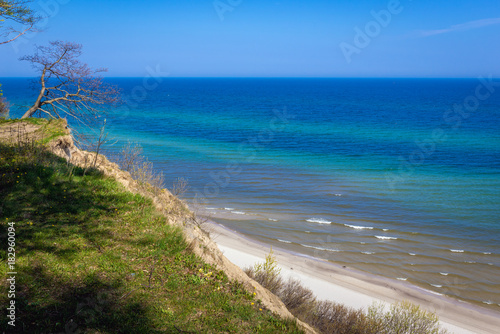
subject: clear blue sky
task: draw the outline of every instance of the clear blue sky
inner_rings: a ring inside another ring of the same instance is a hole
[[[146,76],[148,67],[157,68],[171,76],[248,77],[467,77],[488,76],[500,77],[500,0],[400,0],[398,7],[387,0],[290,0],[286,1],[260,0],[169,0],[134,1],[96,0],[36,0],[33,7],[49,18],[42,22],[44,31],[29,35],[20,42],[0,46],[0,76],[35,76],[28,64],[18,61],[20,56],[32,53],[34,44],[43,45],[52,40],[66,40],[81,43],[84,47],[84,60],[94,67],[108,67],[108,76]],[[381,23],[376,23],[371,11],[378,12],[389,9],[394,12]],[[358,37],[356,46],[356,27],[365,34],[368,23],[369,40]],[[49,5],[50,10],[41,8],[44,3]]]

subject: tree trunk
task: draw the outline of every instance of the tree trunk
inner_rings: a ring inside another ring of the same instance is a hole
[[[45,93],[45,86],[43,82],[42,83],[43,86],[40,93],[35,103],[21,118],[22,119],[30,117],[35,113],[42,104],[41,101]]]
[[[38,105],[37,107],[36,105],[32,107],[20,118],[23,119],[28,118],[32,116],[38,109]]]

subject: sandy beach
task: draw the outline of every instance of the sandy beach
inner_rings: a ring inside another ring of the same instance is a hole
[[[443,327],[456,334],[483,333],[492,333],[496,334],[500,332],[500,315],[489,310],[467,303],[458,301],[406,283],[368,274],[316,258],[286,252],[277,248],[273,249],[284,277],[293,277],[301,280],[303,285],[311,289],[319,299],[335,301],[356,308],[366,308],[376,301],[386,304],[404,300],[409,300],[427,310],[434,311],[438,314]],[[257,262],[262,262],[270,250],[270,246],[253,241],[215,222],[211,222],[208,228],[212,238],[227,258],[234,263],[242,268],[251,266]]]

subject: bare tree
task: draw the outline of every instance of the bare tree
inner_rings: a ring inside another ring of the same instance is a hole
[[[35,69],[41,72],[40,81],[40,92],[34,104],[21,118],[31,117],[38,111],[45,113],[52,117],[61,118],[61,115],[69,115],[80,121],[84,121],[90,117],[102,112],[105,106],[120,102],[120,92],[117,87],[104,83],[99,73],[106,72],[108,69],[92,69],[86,64],[81,62],[78,58],[82,53],[82,45],[70,42],[58,41],[52,41],[49,46],[37,46],[35,55],[25,56],[20,59],[30,62]]]
[[[34,11],[26,5],[33,1],[29,0],[24,0],[4,1],[0,0],[0,45],[12,42],[29,31],[34,29],[35,25],[41,20],[41,17],[34,14]],[[4,22],[10,23],[8,25]]]

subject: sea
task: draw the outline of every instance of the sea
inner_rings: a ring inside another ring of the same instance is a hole
[[[106,154],[119,160],[121,151],[127,143],[138,143],[157,173],[163,173],[165,187],[171,189],[186,180],[189,188],[181,195],[193,209],[215,221],[250,238],[273,247],[326,260],[362,271],[418,286],[431,292],[500,311],[500,81],[487,77],[467,79],[295,78],[106,78],[105,81],[121,88],[124,102],[96,120],[101,125],[106,118],[107,141],[102,149]],[[37,96],[29,78],[1,78],[3,92],[11,105],[11,117],[20,117]],[[78,133],[81,126],[69,121]]]

